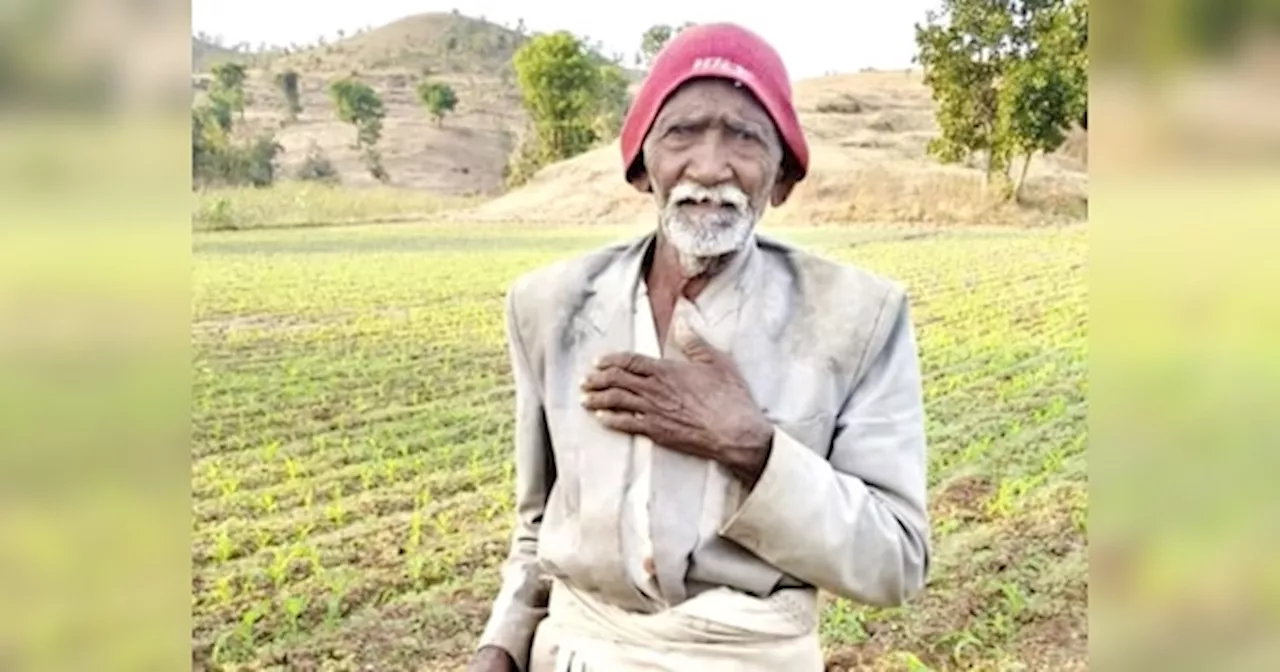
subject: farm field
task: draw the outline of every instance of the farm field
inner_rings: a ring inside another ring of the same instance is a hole
[[[193,233],[192,669],[461,670],[488,613],[513,520],[510,458],[513,400],[503,329],[503,296],[512,279],[537,266],[641,232],[638,228],[399,224]],[[1057,228],[765,228],[761,232],[890,276],[909,286],[925,371],[930,444],[930,493],[935,559],[928,591],[905,609],[871,609],[828,598],[821,630],[833,666],[872,670],[1069,670],[1086,668],[1086,227]]]

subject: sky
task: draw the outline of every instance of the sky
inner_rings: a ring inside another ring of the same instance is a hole
[[[322,35],[331,41],[341,29],[349,34],[362,27],[378,27],[412,14],[453,11],[513,27],[521,17],[531,33],[566,29],[604,44],[604,54],[626,53],[629,66],[646,27],[660,23],[734,21],[760,34],[779,51],[793,80],[815,77],[834,72],[855,72],[863,68],[895,69],[909,67],[914,53],[913,25],[925,18],[926,11],[940,5],[938,0],[778,0],[750,5],[750,0],[651,0],[621,4],[614,2],[594,4],[554,0],[536,7],[535,0],[203,0],[192,0],[192,30],[222,37],[224,44],[267,44],[311,43]]]

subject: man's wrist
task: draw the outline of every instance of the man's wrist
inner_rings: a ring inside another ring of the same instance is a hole
[[[745,432],[741,442],[722,451],[722,462],[728,471],[741,481],[750,489],[758,482],[768,462],[772,447],[774,434],[774,427],[766,421],[762,421]]]

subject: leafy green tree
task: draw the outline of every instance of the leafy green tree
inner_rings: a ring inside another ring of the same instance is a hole
[[[277,84],[280,88],[286,99],[288,115],[290,120],[296,120],[302,109],[300,102],[299,80],[299,76],[297,72],[293,70],[288,70],[277,76]]]
[[[385,108],[381,99],[371,87],[364,83],[349,77],[333,82],[330,86],[330,93],[335,105],[339,119],[356,127],[357,133],[355,148],[360,151],[368,169],[373,176],[381,181],[386,181],[389,177],[382,166],[380,155],[377,149],[385,116]]]
[[[213,81],[209,97],[219,99],[233,110],[239,113],[240,119],[244,120],[244,109],[245,103],[244,84],[247,79],[247,71],[244,64],[231,62],[221,62],[212,66]]]
[[[1063,11],[1051,12],[1037,17],[1037,23],[1031,27],[1036,44],[1026,58],[1012,62],[1002,79],[998,98],[994,153],[1009,158],[1022,157],[1022,167],[1011,189],[1013,198],[1019,198],[1032,157],[1038,152],[1053,152],[1065,142],[1068,128],[1075,122],[1087,123],[1084,119],[1087,108],[1087,6],[1082,2]]]
[[[224,133],[228,135],[232,132],[234,123],[233,116],[233,104],[227,96],[210,94],[206,105],[202,107],[202,113]]]
[[[1012,27],[1012,16],[1007,10],[1008,0],[943,0],[943,11],[927,11],[925,26],[916,25],[917,60],[924,68],[924,81],[930,88],[937,107],[937,120],[941,133],[928,144],[929,154],[946,163],[962,161],[974,152],[987,150],[991,147],[996,114],[996,80],[1008,56],[1001,44]],[[989,175],[994,166],[988,165]]]
[[[529,127],[522,132],[510,157],[505,176],[510,187],[522,183],[542,166],[578,155],[617,135],[630,103],[628,78],[620,66],[589,47],[583,39],[562,31],[548,35],[539,35],[524,43],[514,56],[513,62],[524,106],[530,120]]]
[[[441,125],[445,115],[455,110],[458,101],[454,89],[447,84],[436,82],[428,82],[424,81],[417,86],[417,94],[420,101],[426,108],[436,122],[437,126]]]
[[[514,54],[513,61],[524,105],[536,132],[542,161],[558,161],[574,156],[588,149],[598,137],[593,127],[599,106],[596,96],[599,89],[601,70],[597,61],[578,38],[565,30],[554,33],[539,35],[529,40]]]
[[[687,22],[676,28],[667,24],[659,24],[651,26],[642,35],[640,50],[637,60],[648,66],[667,43],[677,34],[687,28],[696,25],[692,22]]]
[[[258,187],[266,187],[274,182],[276,169],[274,163],[282,148],[269,133],[262,134],[243,144],[234,142],[228,126],[224,126],[222,117],[229,114],[226,109],[210,105],[192,107],[192,172],[193,186],[212,185],[239,185],[248,184]]]
[[[226,130],[222,126],[213,107],[207,106],[192,107],[191,114],[192,148],[192,174],[194,183],[200,181],[203,176],[211,172],[211,167],[217,154],[227,146]]]
[[[598,80],[598,90],[596,98],[598,106],[594,131],[598,139],[615,138],[620,132],[622,123],[630,103],[628,88],[629,82],[624,71],[614,62],[601,64]]]
[[[657,55],[674,34],[672,26],[664,24],[660,24],[649,27],[642,35],[640,50],[640,54],[646,66],[650,65]]]
[[[1005,197],[1017,197],[1031,157],[1038,151],[1051,152],[1063,143],[1067,127],[1083,118],[1087,100],[1087,0],[943,0],[941,12],[928,11],[924,25],[916,24],[917,61],[924,66],[924,77],[936,103],[940,135],[929,142],[928,152],[943,163],[963,162],[978,151],[986,154],[987,179],[1007,178],[1014,157],[1024,157],[1023,169],[1015,184],[1005,184]]]
[[[382,100],[369,85],[351,78],[346,78],[333,82],[330,86],[330,93],[337,110],[338,118],[357,127],[357,146],[373,145],[379,142],[385,110]]]
[[[274,183],[276,170],[275,159],[284,148],[269,134],[261,134],[250,142],[241,154],[242,172],[252,185],[258,187],[266,187]]]

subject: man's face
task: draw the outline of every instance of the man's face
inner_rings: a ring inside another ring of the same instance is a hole
[[[741,248],[773,196],[778,201],[778,178],[782,156],[781,144],[771,119],[748,90],[721,79],[692,81],[667,100],[645,142],[644,161],[648,180],[660,209],[660,226],[666,239],[676,248],[688,276],[705,271],[717,258]]]

